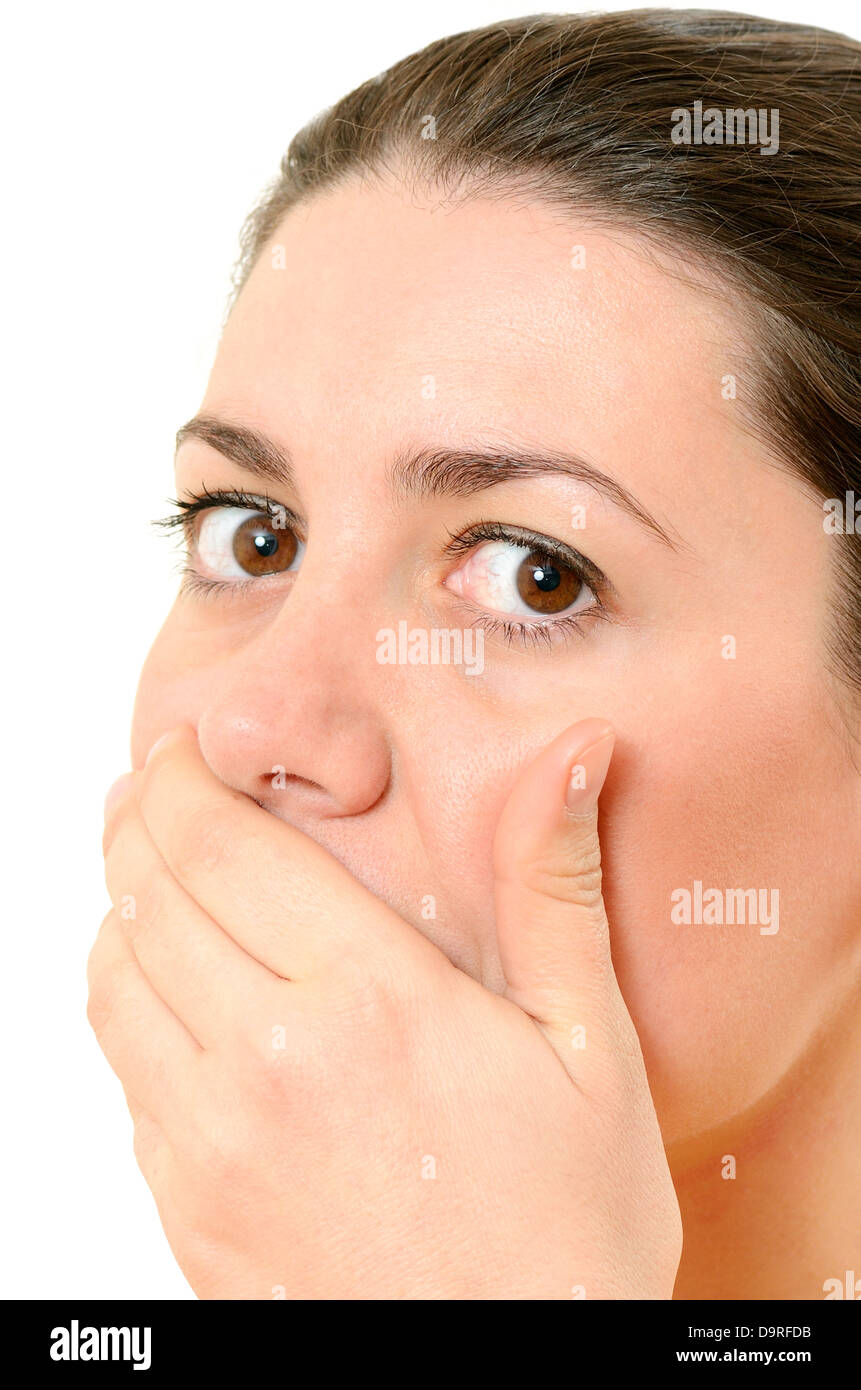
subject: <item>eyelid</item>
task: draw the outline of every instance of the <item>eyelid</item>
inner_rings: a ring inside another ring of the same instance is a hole
[[[566,615],[535,622],[526,622],[516,619],[508,619],[486,612],[479,612],[468,625],[473,628],[480,628],[491,636],[501,635],[506,644],[510,646],[516,641],[524,647],[536,648],[540,646],[550,649],[558,643],[564,643],[574,636],[582,639],[592,624],[610,621],[610,614],[599,601],[590,609],[578,614]]]
[[[616,596],[616,591],[612,583],[601,569],[585,555],[572,546],[553,537],[524,527],[491,521],[478,521],[456,533],[449,532],[450,542],[445,548],[447,554],[453,555],[465,553],[488,541],[497,541],[541,551],[562,561],[578,571],[598,596],[606,594]]]
[[[166,530],[182,529],[188,543],[194,539],[195,523],[198,517],[208,510],[216,508],[234,508],[267,514],[284,521],[284,529],[292,529],[301,535],[301,520],[292,509],[265,494],[254,494],[238,489],[211,489],[203,485],[199,493],[192,493],[186,498],[171,499],[171,505],[176,509],[171,515],[155,520],[152,524],[158,528]]]

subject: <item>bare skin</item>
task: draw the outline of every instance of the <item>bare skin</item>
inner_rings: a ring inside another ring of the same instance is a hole
[[[685,1227],[676,1296],[823,1297],[823,1281],[861,1265],[858,1188],[853,1159],[860,1110],[856,1012],[859,979],[861,781],[853,710],[826,669],[833,545],[819,505],[745,429],[739,401],[721,394],[727,373],[745,384],[746,329],[728,294],[720,298],[683,283],[630,233],[612,232],[538,208],[475,199],[455,207],[409,197],[398,187],[345,187],[290,212],[260,258],[228,321],[200,414],[255,430],[291,454],[295,482],[262,482],[212,442],[188,436],[177,454],[177,497],[207,488],[265,494],[298,517],[303,548],[291,570],[243,583],[195,565],[224,587],[181,593],[144,667],[133,728],[133,766],[139,775],[153,741],[176,726],[190,726],[214,780],[260,803],[275,828],[296,827],[484,991],[532,1018],[556,1071],[570,1063],[551,1002],[557,977],[583,980],[566,955],[568,935],[531,933],[520,991],[516,978],[520,933],[507,946],[495,889],[493,841],[532,758],[587,716],[615,730],[615,751],[601,796],[601,844],[614,985],[601,995],[618,1020],[633,1019]],[[544,535],[582,553],[610,580],[600,618],[586,601],[574,629],[547,629],[548,642],[487,630],[481,674],[453,666],[380,665],[375,635],[406,618],[412,627],[465,627],[488,613],[530,625],[547,622],[512,606],[517,591],[490,575],[478,541],[469,554],[445,552],[450,537],[484,520]],[[570,475],[528,473],[462,497],[391,492],[391,464],[410,449],[447,448],[576,454],[637,499],[635,509]],[[719,889],[779,890],[779,925],[680,925],[671,920],[672,895],[696,882]],[[645,1247],[612,1296],[665,1297],[674,1217],[662,1186],[644,1234],[661,1272],[644,1294]],[[650,1152],[646,1082],[634,1086],[641,1120],[625,1167],[610,1182],[618,1196],[637,1168],[637,1154]],[[134,931],[114,911],[97,961],[97,992]],[[615,1249],[610,1231],[592,1230],[589,1251],[597,1286],[614,1280],[600,1251]],[[112,886],[120,898],[145,860],[146,818],[137,824],[138,846]],[[639,1074],[625,1023],[607,1077]],[[581,1253],[545,1251],[555,1298]],[[116,1067],[129,1093],[136,1054],[131,1033]],[[139,785],[128,785],[119,814],[139,804]],[[601,1154],[577,1155],[600,1182]],[[606,1123],[620,1123],[607,1080]],[[565,1183],[550,1160],[552,1202]],[[572,246],[587,249],[584,268],[573,268]],[[461,1273],[468,1291],[477,1277],[471,1263]],[[565,881],[585,871],[574,855]]]

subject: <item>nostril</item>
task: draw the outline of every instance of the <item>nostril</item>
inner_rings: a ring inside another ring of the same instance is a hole
[[[279,765],[274,765],[271,774],[262,778],[266,785],[266,796],[270,790],[283,790],[289,787],[303,787],[318,793],[325,793],[325,789],[321,784],[297,774],[288,773],[285,768]]]

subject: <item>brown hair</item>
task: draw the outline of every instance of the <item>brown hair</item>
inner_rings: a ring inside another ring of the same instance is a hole
[[[674,250],[688,249],[741,295],[756,324],[757,365],[750,403],[750,425],[821,499],[861,498],[861,80],[861,44],[822,29],[715,11],[655,9],[603,15],[540,15],[505,21],[435,41],[354,90],[295,135],[282,161],[279,176],[244,225],[235,284],[237,294],[260,252],[292,204],[351,175],[371,176],[395,170],[400,180],[485,193],[520,189],[537,200],[623,222]],[[779,111],[779,151],[763,155],[755,144],[676,144],[671,136],[673,113],[696,104],[726,110]],[[855,534],[850,520],[835,544],[839,585],[829,648],[834,671],[861,687],[861,533]],[[421,138],[430,116],[436,123],[432,138]]]

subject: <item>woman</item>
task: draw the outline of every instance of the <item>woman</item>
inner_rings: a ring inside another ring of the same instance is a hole
[[[105,849],[111,906],[90,960],[91,1020],[135,1115],[135,1149],[176,1257],[198,1295],[246,1298],[825,1298],[860,1272],[858,994],[861,890],[861,580],[859,444],[859,44],[820,30],[714,12],[650,12],[508,21],[434,43],[353,92],[294,138],[277,180],[246,225],[236,294],[201,408],[178,435],[176,526],[188,551],[183,586],[142,674],[134,721],[133,767],[107,798]]]

